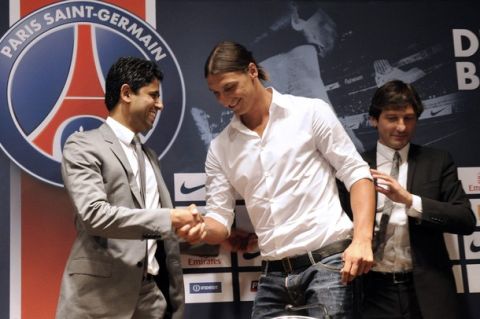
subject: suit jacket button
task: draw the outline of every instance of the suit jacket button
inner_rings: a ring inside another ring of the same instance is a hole
[[[139,262],[141,261],[137,262],[136,266],[137,264],[137,267],[142,268],[143,266],[143,262]]]

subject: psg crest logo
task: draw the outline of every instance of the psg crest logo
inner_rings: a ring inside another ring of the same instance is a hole
[[[78,130],[88,130],[98,127],[108,115],[104,102],[104,80],[110,66],[121,56],[133,56],[142,57],[156,62],[165,75],[162,85],[162,98],[165,108],[157,118],[153,128],[145,137],[148,145],[162,157],[174,142],[183,119],[185,107],[185,89],[181,71],[174,55],[168,45],[154,29],[140,18],[116,6],[96,1],[64,1],[40,9],[23,18],[10,28],[0,40],[0,146],[10,159],[30,175],[53,185],[62,186],[60,167],[62,147],[69,135]]]

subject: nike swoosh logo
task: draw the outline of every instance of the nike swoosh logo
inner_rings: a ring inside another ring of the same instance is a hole
[[[470,246],[470,250],[475,253],[480,252],[480,246],[475,245],[474,242],[475,241],[472,241]]]
[[[200,185],[192,187],[187,187],[185,186],[185,182],[183,182],[181,186],[180,191],[183,194],[189,194],[194,192],[200,189],[205,187],[205,184]]]
[[[244,253],[243,254],[243,258],[246,260],[250,260],[255,258],[259,256],[260,256],[260,251],[257,252],[251,253],[246,252]]]
[[[436,111],[432,110],[430,111],[432,112],[430,112],[432,116],[434,116],[438,114],[447,108],[448,107],[445,107],[441,109]]]

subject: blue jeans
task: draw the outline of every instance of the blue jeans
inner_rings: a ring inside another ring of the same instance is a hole
[[[267,273],[262,273],[252,311],[252,319],[261,319],[270,318],[283,315],[300,315],[309,316],[317,318],[324,318],[325,311],[329,314],[330,318],[353,318],[353,289],[351,284],[343,285],[341,282],[340,270],[342,266],[341,253],[327,257],[303,270],[289,274],[281,272],[270,272],[266,269]],[[286,310],[286,305],[299,306],[309,306],[309,309],[305,309],[296,311]]]

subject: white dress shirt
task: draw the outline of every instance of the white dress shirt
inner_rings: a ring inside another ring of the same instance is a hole
[[[235,116],[227,127],[212,141],[207,156],[206,165],[207,181],[206,185],[207,199],[206,213],[230,229],[234,219],[235,192],[241,195],[245,201],[247,210],[256,232],[261,253],[264,259],[271,260],[302,254],[319,248],[331,242],[351,236],[353,227],[352,223],[341,207],[335,180],[335,176],[344,182],[348,190],[355,181],[365,178],[371,179],[368,165],[361,158],[341,124],[327,103],[322,100],[280,94],[272,88],[268,88],[273,92],[271,104],[269,108],[269,120],[262,137],[242,124],[239,118]]]
[[[137,182],[140,186],[140,178],[138,161],[132,141],[135,135],[132,131],[117,121],[110,117],[107,117],[106,122],[119,140],[122,148],[125,153]],[[145,159],[146,189],[145,208],[150,209],[160,208],[160,204],[158,187],[152,165],[145,154]],[[148,257],[147,272],[154,275],[158,274],[159,269],[159,265],[155,257],[156,248],[157,248],[156,240],[150,239],[147,242]]]
[[[397,203],[393,202],[394,206],[388,223],[386,234],[386,241],[383,259],[377,262],[373,269],[374,271],[389,272],[400,272],[412,270],[411,248],[410,244],[408,222],[408,216],[417,217],[421,214],[422,208],[421,197],[413,195],[412,207],[407,208],[405,204]],[[390,174],[393,163],[394,150],[378,142],[377,145],[377,170],[386,174]],[[399,167],[399,175],[397,181],[404,188],[406,189],[408,168],[408,153],[410,145],[409,143],[405,147],[398,151],[401,158],[401,163]],[[385,200],[385,195],[378,193],[377,202],[377,208],[378,214],[376,214],[376,230],[378,230]]]

